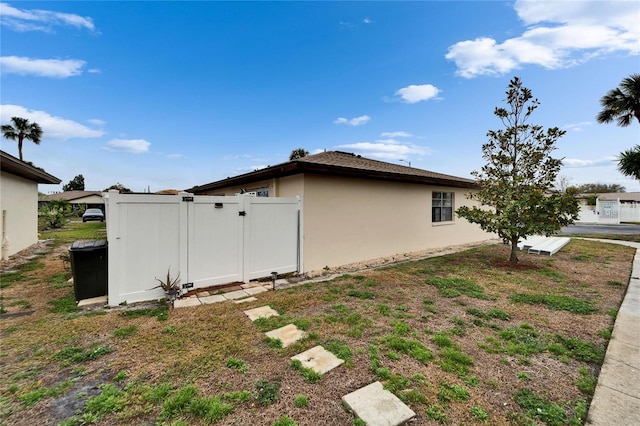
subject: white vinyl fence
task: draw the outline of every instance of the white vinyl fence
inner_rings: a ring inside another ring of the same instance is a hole
[[[596,206],[581,206],[578,222],[609,224],[619,224],[623,222],[640,222],[640,204],[634,203],[621,203],[619,200],[615,201],[604,201],[596,200]]]
[[[108,247],[108,303],[112,306],[125,302],[130,303],[163,298],[164,294],[156,278],[165,280],[168,270],[173,278],[179,275],[181,284],[193,283],[193,289],[237,282],[247,282],[252,279],[270,276],[271,272],[284,273],[302,270],[301,219],[301,199],[293,198],[195,196],[187,193],[176,195],[122,194],[111,190],[105,197]]]

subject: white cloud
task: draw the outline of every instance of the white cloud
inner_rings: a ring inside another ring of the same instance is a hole
[[[375,22],[374,21],[367,17],[366,16],[363,20],[363,23],[367,24],[371,24]]]
[[[335,120],[334,121],[335,124],[344,124],[352,126],[357,126],[365,124],[371,120],[371,118],[367,115],[364,115],[350,119],[340,117]]]
[[[569,124],[562,126],[563,131],[564,130],[572,130],[577,132],[581,132],[585,127],[589,127],[593,125],[593,122],[586,121],[586,122],[575,123]]]
[[[50,32],[54,26],[67,26],[94,31],[95,27],[92,18],[78,15],[39,9],[20,9],[13,7],[6,3],[0,3],[0,24],[19,32],[30,31],[39,31]]]
[[[640,3],[635,1],[527,1],[519,0],[514,5],[515,11],[527,28],[521,35],[501,42],[489,37],[479,37],[473,40],[465,40],[452,45],[445,57],[455,63],[458,69],[457,74],[466,78],[471,78],[481,75],[501,75],[525,65],[537,65],[549,69],[557,69],[569,67],[612,52],[620,52],[633,55],[640,55],[640,26],[637,21],[640,11]]]
[[[411,104],[430,99],[435,98],[440,92],[441,90],[430,84],[425,84],[423,85],[410,85],[406,87],[400,89],[394,94],[401,98],[403,102]]]
[[[144,153],[148,152],[151,144],[147,141],[143,139],[113,139],[104,146],[104,149],[111,151],[116,151],[127,152],[137,154]]]
[[[380,137],[387,137],[391,138],[398,137],[413,137],[413,135],[407,132],[401,131],[397,131],[395,132],[385,132],[381,133]]]
[[[74,59],[61,60],[57,59],[34,59],[26,57],[10,56],[4,56],[0,58],[0,66],[2,69],[2,73],[10,73],[22,75],[32,75],[42,77],[64,78],[81,75],[86,62]]]
[[[361,153],[368,157],[386,160],[394,160],[405,159],[411,155],[416,155],[421,156],[430,154],[431,150],[426,147],[409,144],[387,139],[388,140],[376,140],[374,143],[370,142],[361,142],[336,146],[340,149],[350,150]]]
[[[3,124],[9,123],[10,119],[15,116],[25,118],[40,125],[43,130],[43,139],[54,139],[65,140],[75,138],[95,138],[103,136],[105,133],[103,130],[93,129],[72,120],[62,118],[51,115],[45,111],[29,110],[21,106],[8,104],[0,105],[0,119]]]
[[[610,166],[617,161],[616,157],[610,156],[596,160],[592,160],[574,159],[567,158],[563,159],[563,166],[570,168],[596,167],[606,166]]]

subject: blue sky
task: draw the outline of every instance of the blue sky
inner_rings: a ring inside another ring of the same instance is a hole
[[[616,170],[615,156],[640,142],[640,122],[626,128],[595,123],[600,97],[630,74],[640,72],[640,1],[310,2],[92,2],[0,2],[1,57],[0,116],[3,125],[14,115],[38,122],[45,132],[39,147],[26,140],[23,150],[24,158],[66,182],[82,173],[88,190],[100,190],[119,182],[135,191],[187,188],[287,161],[290,150],[301,147],[309,151],[342,150],[377,159],[464,177],[482,167],[481,148],[488,130],[503,127],[492,111],[502,105],[509,80],[517,75],[541,102],[531,122],[547,127],[558,126],[568,133],[558,141],[554,156],[565,159],[561,174],[575,185],[595,182],[624,185],[628,191],[640,191],[640,183],[624,176]],[[17,156],[17,143],[2,139],[2,150]],[[60,191],[61,185],[41,185],[41,192]]]

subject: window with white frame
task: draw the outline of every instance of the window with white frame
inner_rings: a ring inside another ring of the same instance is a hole
[[[446,222],[453,221],[453,192],[435,192],[435,190],[432,194],[432,222]]]

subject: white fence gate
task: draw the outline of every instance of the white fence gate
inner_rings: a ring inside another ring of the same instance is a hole
[[[297,198],[276,198],[241,196],[233,197],[195,196],[185,193],[174,195],[122,194],[111,190],[105,197],[108,247],[108,299],[111,307],[126,301],[130,303],[158,299],[165,296],[156,279],[165,279],[169,270],[173,278],[179,275],[181,284],[192,283],[194,289],[266,277],[273,272],[283,273],[301,271],[301,200]]]

